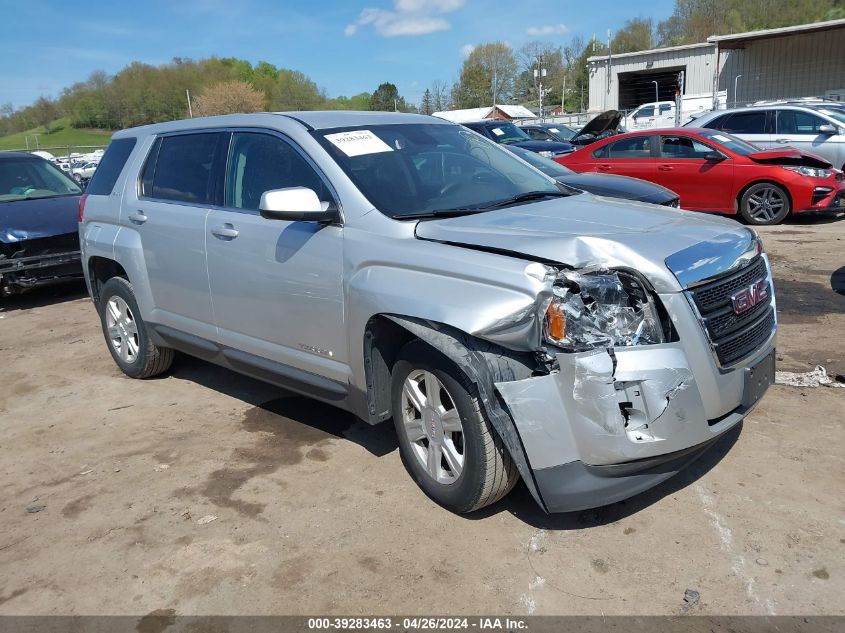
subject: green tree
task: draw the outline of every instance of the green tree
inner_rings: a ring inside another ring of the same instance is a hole
[[[611,52],[615,54],[622,53],[646,50],[654,48],[655,44],[654,29],[654,25],[651,18],[635,18],[627,20],[625,24],[613,37],[611,41]]]
[[[517,72],[517,63],[512,49],[502,41],[478,45],[466,58],[461,69],[459,81],[454,95],[461,108],[481,107],[491,105],[495,102],[506,103],[512,99],[514,93],[515,79]]]
[[[407,111],[407,106],[404,99],[399,94],[398,88],[392,83],[386,82],[379,85],[375,92],[372,95],[370,99],[370,110],[377,111]]]
[[[430,115],[435,111],[433,107],[433,100],[430,89],[426,89],[423,94],[422,99],[420,105],[420,113]]]

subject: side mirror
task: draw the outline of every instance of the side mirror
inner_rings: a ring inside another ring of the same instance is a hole
[[[294,221],[331,222],[338,220],[337,210],[333,203],[321,202],[315,192],[311,189],[303,187],[293,187],[266,191],[262,194],[259,205],[260,215],[266,219]]]
[[[839,131],[837,127],[831,124],[824,124],[819,127],[819,133],[827,135],[836,135]]]
[[[719,162],[724,160],[727,158],[719,152],[715,151],[711,151],[704,156],[704,159],[709,162]]]

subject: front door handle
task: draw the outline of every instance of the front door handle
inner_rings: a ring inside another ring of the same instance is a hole
[[[230,240],[234,239],[239,235],[239,231],[235,229],[231,223],[226,223],[221,226],[213,227],[211,230],[212,234],[223,240]]]
[[[780,139],[776,139],[776,142],[782,144],[790,143],[791,141],[791,140],[786,138],[782,138]]]
[[[658,168],[658,170],[663,171],[672,171],[673,167],[670,165],[659,165]]]
[[[610,171],[611,169],[611,165],[603,164],[601,164],[596,168],[600,171]]]
[[[143,211],[139,210],[138,211],[132,212],[128,214],[128,218],[132,223],[140,225],[147,221],[148,217],[144,213]]]

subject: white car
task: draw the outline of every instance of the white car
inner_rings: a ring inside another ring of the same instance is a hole
[[[89,162],[77,168],[72,169],[72,176],[76,182],[83,182],[91,179],[98,165],[98,162]]]

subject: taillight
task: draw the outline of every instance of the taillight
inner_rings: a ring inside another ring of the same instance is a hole
[[[78,221],[81,223],[84,217],[84,212],[86,201],[89,193],[83,193],[80,197],[78,205]]]

